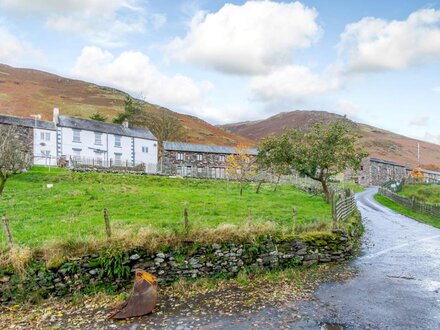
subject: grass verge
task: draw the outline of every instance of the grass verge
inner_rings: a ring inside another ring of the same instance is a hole
[[[397,212],[413,219],[433,226],[434,227],[440,228],[440,219],[435,217],[419,213],[406,208],[383,196],[378,194],[375,195],[375,200],[381,204]]]
[[[422,201],[426,203],[435,204],[440,204],[440,185],[413,184],[405,184],[403,188],[398,194],[406,197],[413,198],[419,201]]]

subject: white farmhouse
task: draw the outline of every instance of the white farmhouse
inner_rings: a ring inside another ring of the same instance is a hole
[[[57,128],[57,157],[63,157],[69,161],[77,161],[86,164],[92,164],[106,166],[134,166],[145,163],[147,172],[156,172],[158,153],[157,139],[152,134],[149,130],[139,128],[129,127],[127,121],[121,125],[108,123],[92,120],[82,119],[58,114],[58,109],[54,109],[54,122]]]
[[[28,144],[29,147],[34,156],[34,164],[39,165],[57,165],[57,148],[56,127],[54,123],[31,119],[12,116],[0,115],[0,125],[13,125],[22,128],[26,133],[27,138],[29,139]]]
[[[56,107],[54,111],[53,122],[48,122],[26,118],[21,118],[13,116],[0,115],[0,125],[12,125],[22,128],[25,134],[27,146],[34,155],[34,164],[41,165],[56,165],[60,157],[70,162],[107,167],[114,166],[122,166],[131,167],[145,164],[145,172],[152,173],[157,173],[158,151],[157,140],[149,130],[139,128],[129,127],[128,122],[124,122],[122,125],[77,118],[63,115],[59,115],[59,111]]]

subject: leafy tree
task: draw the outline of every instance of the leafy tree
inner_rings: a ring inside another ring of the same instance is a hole
[[[104,122],[106,121],[106,116],[105,116],[98,112],[94,113],[94,114],[90,116],[90,119],[97,121]]]
[[[1,195],[5,187],[7,181],[9,177],[30,167],[32,163],[32,155],[29,148],[24,141],[26,141],[26,134],[20,129],[15,126],[6,126],[0,125],[0,195]]]
[[[172,115],[170,110],[164,109],[160,109],[156,112],[148,112],[140,102],[135,100],[129,96],[127,96],[124,102],[124,111],[116,116],[113,121],[115,123],[121,123],[126,119],[133,125],[139,127],[147,127],[158,140],[159,157],[160,159],[163,151],[163,142],[168,140],[171,141],[180,141],[184,140],[185,134],[185,130],[178,118]]]
[[[421,168],[419,167],[414,167],[412,171],[409,174],[409,176],[417,181],[422,181],[422,180],[424,177],[424,175]]]
[[[274,191],[276,191],[281,175],[287,175],[291,173],[291,164],[292,158],[290,154],[291,149],[289,137],[286,135],[280,136],[282,137],[272,136],[264,138],[259,145],[258,150],[257,162],[259,171],[272,173],[272,174],[276,175],[277,179]],[[261,183],[261,181],[257,188],[257,194]]]
[[[285,162],[289,164],[291,168],[308,177],[321,183],[326,201],[330,201],[329,181],[333,176],[350,168],[357,171],[361,165],[362,159],[368,155],[356,146],[356,142],[358,137],[352,134],[346,122],[341,121],[327,125],[317,123],[308,131],[302,131],[294,129],[286,131],[279,137],[274,139],[278,142],[271,146],[267,147],[266,151],[274,154],[274,162],[282,165]]]
[[[228,177],[237,180],[240,184],[240,197],[243,193],[243,186],[244,182],[250,180],[255,176],[257,167],[256,168],[256,164],[255,157],[251,155],[251,151],[248,145],[242,144],[238,144],[235,148],[234,154],[230,155],[226,158],[226,170]]]

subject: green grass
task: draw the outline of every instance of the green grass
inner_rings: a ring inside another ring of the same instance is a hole
[[[381,195],[377,194],[375,196],[375,200],[381,204],[399,213],[409,217],[415,220],[431,225],[435,227],[440,228],[440,219],[432,216],[427,215],[408,209]]]
[[[417,200],[433,204],[440,204],[440,185],[434,185],[412,184],[405,184],[402,190],[399,194],[410,198],[414,197]]]
[[[72,242],[91,241],[105,238],[105,231],[103,217],[103,209],[108,208],[113,232],[136,234],[144,230],[153,230],[159,233],[174,233],[183,231],[183,208],[188,207],[189,221],[192,229],[214,229],[225,224],[240,226],[246,223],[251,208],[252,223],[264,224],[269,221],[281,227],[292,229],[292,207],[297,209],[297,227],[306,228],[331,223],[331,215],[330,206],[319,196],[311,196],[291,186],[281,185],[275,193],[271,184],[264,185],[260,193],[255,194],[255,187],[252,183],[246,187],[242,197],[239,196],[238,184],[233,182],[191,179],[176,179],[164,177],[91,173],[73,173],[66,170],[56,168],[49,170],[43,167],[36,167],[30,171],[17,175],[8,180],[4,193],[0,198],[0,212],[8,215],[15,242],[22,246],[33,248],[40,248],[55,242]],[[4,235],[0,230],[0,248],[6,246]],[[47,189],[46,184],[53,184],[53,188]]]
[[[347,188],[352,190],[356,193],[363,192],[365,190],[361,185],[354,183],[343,182],[339,184],[344,188]]]

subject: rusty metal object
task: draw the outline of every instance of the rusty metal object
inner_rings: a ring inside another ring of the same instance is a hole
[[[135,269],[135,280],[132,292],[126,301],[117,306],[110,314],[107,318],[112,319],[123,319],[141,316],[151,313],[156,305],[158,296],[157,289],[157,281],[156,277],[140,269]]]

